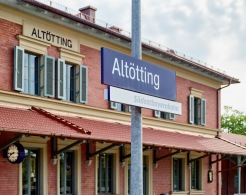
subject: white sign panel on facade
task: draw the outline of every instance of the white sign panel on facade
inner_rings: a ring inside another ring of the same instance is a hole
[[[180,115],[182,114],[182,107],[181,103],[160,98],[135,92],[114,87],[110,86],[109,85],[108,92],[108,100],[111,101],[125,104],[132,105],[144,108],[166,112],[175,114]]]

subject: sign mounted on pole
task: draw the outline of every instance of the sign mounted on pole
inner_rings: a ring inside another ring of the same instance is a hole
[[[143,94],[131,91],[109,86],[108,89],[107,99],[110,101],[126,104],[136,106],[143,108],[146,108],[159,111],[181,115],[182,113],[182,104],[178,102],[168,100]]]
[[[102,70],[101,73],[101,78],[102,84],[106,84],[112,86],[129,90],[161,98],[171,100],[176,100],[176,72],[163,67],[158,66],[142,60],[105,48],[101,48],[101,66]]]

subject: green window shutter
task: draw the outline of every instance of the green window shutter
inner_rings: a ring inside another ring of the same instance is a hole
[[[110,108],[116,110],[117,110],[117,103],[112,101],[110,101]]]
[[[205,126],[206,124],[206,99],[201,99],[201,125]]]
[[[24,91],[24,49],[20,47],[16,46],[15,45],[14,52],[14,90],[20,91]]]
[[[190,95],[189,98],[189,123],[193,124],[194,122],[194,96]]]
[[[169,119],[171,120],[175,120],[175,114],[171,113],[169,113]]]
[[[154,111],[154,115],[156,118],[160,118],[161,116],[161,111],[156,110]]]
[[[88,101],[88,68],[86,66],[80,65],[80,89],[79,94],[80,92],[80,99],[79,97],[80,103],[87,103]]]
[[[57,98],[59,99],[63,99],[64,101],[66,98],[66,90],[65,92],[66,88],[66,66],[65,61],[61,59],[57,59],[57,83],[56,81],[57,85],[56,84],[57,90],[56,89],[57,94]]]
[[[49,56],[45,55],[44,58],[44,96],[53,97],[54,97],[54,64],[55,60],[54,57]]]

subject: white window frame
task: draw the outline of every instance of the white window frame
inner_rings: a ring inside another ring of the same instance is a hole
[[[187,179],[186,181],[187,175],[187,154],[185,153],[178,153],[180,154],[173,155],[172,158],[171,168],[172,172],[171,179],[171,187],[172,195],[188,194],[186,193],[188,193],[187,188]],[[174,178],[173,171],[173,159],[175,158],[181,158],[182,160],[182,179],[183,189],[180,191],[174,191],[173,188],[173,176]]]
[[[48,163],[47,156],[47,142],[48,140],[43,138],[30,136],[31,137],[23,138],[20,141],[20,142],[24,147],[25,148],[35,148],[40,149],[40,193],[41,195],[45,195],[48,194]],[[22,192],[23,187],[22,182],[22,163],[20,163],[19,166],[19,195],[23,195]]]
[[[198,124],[195,125],[204,126],[206,125],[206,99],[199,97],[195,97],[197,96],[190,95],[189,98],[189,123],[191,124],[195,124],[195,115],[198,115],[199,119],[198,120]],[[195,99],[198,99],[200,102],[199,109],[195,114]]]
[[[54,57],[38,53],[36,53],[31,50],[27,49],[28,53],[32,53],[32,52],[38,55],[40,55],[40,59],[39,72],[40,77],[38,85],[39,87],[38,92],[39,90],[38,95],[43,95],[49,97],[54,97],[55,87],[54,82],[55,84],[54,76],[55,78],[54,65]],[[24,92],[24,64],[25,48],[20,47],[15,45],[14,50],[14,90]],[[23,55],[21,60],[22,65],[18,65],[18,55],[19,55],[18,51],[22,51],[22,55]],[[18,87],[18,78],[16,77],[21,77],[21,86],[23,87]],[[51,67],[49,66],[48,68],[47,63],[48,61],[51,62]],[[17,69],[17,66],[22,69],[22,70]],[[48,80],[52,83],[48,85]],[[51,91],[51,93],[48,92]]]
[[[159,118],[161,118],[167,120],[175,120],[175,114],[171,113],[165,113],[167,116],[167,118],[162,117],[162,115],[164,112],[158,110],[154,110],[154,117]]]
[[[74,169],[75,183],[75,194],[77,195],[81,194],[81,173],[82,175],[81,168],[81,145],[79,144],[69,149],[69,151],[73,151],[75,156],[75,160],[74,164],[75,170]],[[59,155],[56,157],[58,158],[57,163],[57,195],[60,195],[60,164]],[[59,150],[75,142],[73,141],[75,140],[62,140],[58,139],[58,150]]]
[[[203,160],[204,158],[198,160],[199,162],[199,174],[200,172],[199,178],[200,176],[199,180],[200,186],[201,189],[197,190],[195,190],[191,188],[191,166],[189,170],[190,180],[190,194],[205,194],[204,187],[204,160]],[[195,159],[200,157],[205,154],[200,154],[192,152],[190,155],[190,159],[192,159],[190,160]]]
[[[114,154],[114,160],[113,158],[114,164],[114,176],[115,180],[114,183],[115,194],[120,194],[120,177],[119,154],[119,148],[116,146],[102,153]],[[98,193],[98,171],[99,155],[96,155],[95,172],[96,176],[95,183],[95,194],[97,195]],[[96,151],[97,151],[106,147],[110,145],[108,144],[106,144],[96,143]]]

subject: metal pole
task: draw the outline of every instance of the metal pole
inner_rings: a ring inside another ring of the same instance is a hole
[[[133,195],[143,195],[143,172],[142,149],[142,118],[141,109],[140,107],[132,106],[131,111],[131,171],[130,182],[131,180],[130,189],[130,194]],[[141,59],[141,52],[142,54],[141,47],[141,12],[140,8],[141,0],[132,0],[132,56],[136,58]]]

